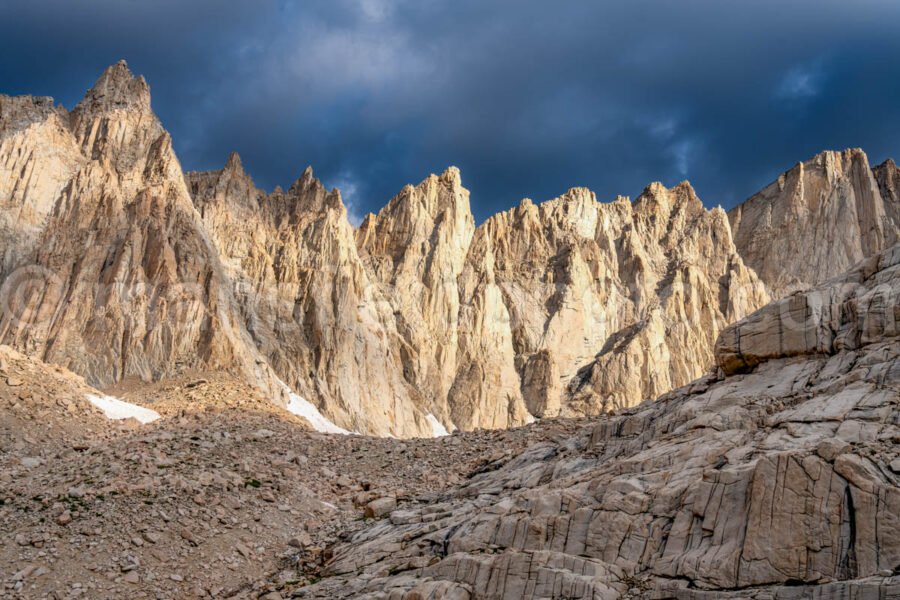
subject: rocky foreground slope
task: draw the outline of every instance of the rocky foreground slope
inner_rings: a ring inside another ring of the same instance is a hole
[[[0,569],[0,598],[17,600],[132,599],[179,600],[209,598],[279,598],[279,590],[308,581],[319,570],[328,545],[364,524],[367,513],[440,492],[491,462],[511,455],[531,443],[568,436],[580,423],[554,420],[511,431],[482,431],[439,438],[407,441],[316,433],[247,384],[221,373],[195,374],[152,385],[121,385],[115,391],[125,400],[156,410],[161,418],[144,425],[133,419],[109,420],[87,400],[89,394],[100,394],[76,375],[0,346]]]
[[[589,599],[642,598],[717,599],[732,598],[785,599],[892,598],[900,594],[900,253],[899,244],[827,284],[774,303],[722,332],[716,346],[717,373],[614,417],[604,417],[569,438],[535,445],[519,455],[493,462],[461,486],[439,498],[402,507],[334,547],[322,582],[294,591],[295,597],[411,600],[427,598],[512,600],[546,598]]]

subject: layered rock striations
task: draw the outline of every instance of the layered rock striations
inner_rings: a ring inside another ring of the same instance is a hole
[[[891,160],[871,170],[866,154],[858,149],[824,152],[784,173],[775,181],[729,213],[737,249],[748,265],[755,270],[776,299],[795,291],[806,289],[844,272],[861,260],[885,249],[900,240],[900,200],[897,193],[898,178],[896,166]]]
[[[486,463],[454,491],[401,507],[330,549],[325,579],[295,594],[307,598],[357,598],[378,599],[449,598],[468,600],[667,598],[689,599],[888,598],[900,593],[900,460],[898,449],[900,402],[900,248],[900,244],[865,262],[839,280],[769,305],[722,332],[716,351],[719,372],[613,417],[602,417],[579,433]]]

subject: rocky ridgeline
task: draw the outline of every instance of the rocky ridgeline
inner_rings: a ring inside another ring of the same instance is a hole
[[[544,598],[594,599],[639,598],[720,599],[889,598],[900,593],[900,315],[900,248],[899,244],[829,284],[770,305],[723,331],[716,349],[721,371],[616,416],[603,418],[564,440],[534,445],[521,454],[499,460],[444,497],[400,509],[333,548],[323,582],[294,591],[295,597],[411,600],[429,598],[518,600]]]
[[[109,67],[72,113],[49,108],[47,99],[0,99],[0,105],[17,107],[11,126],[0,126],[0,181],[12,187],[0,188],[3,268],[7,274],[1,291],[0,341],[48,362],[63,365],[82,375],[94,386],[110,385],[130,376],[153,381],[197,368],[229,370],[269,391],[274,399],[280,389],[265,360],[257,352],[233,307],[231,288],[191,200],[169,136],[151,110],[149,88],[143,79],[134,77],[123,62]]]
[[[889,162],[871,170],[863,152],[827,153],[800,165],[730,214],[705,208],[687,182],[669,189],[653,183],[636,199],[601,203],[590,190],[578,188],[537,206],[529,200],[476,226],[457,168],[406,187],[379,212],[352,228],[338,190],[327,190],[308,168],[289,189],[265,193],[256,187],[235,154],[220,171],[183,174],[168,135],[152,111],[148,84],[121,63],[111,66],[70,114],[47,98],[0,96],[0,310],[0,341],[41,359],[68,367],[99,387],[133,378],[152,383],[192,371],[225,370],[283,404],[292,392],[311,401],[327,418],[346,429],[374,435],[428,436],[442,430],[513,427],[546,417],[596,415],[656,396],[701,376],[713,366],[713,345],[720,330],[786,292],[815,284],[894,242],[900,221],[897,166]]]
[[[636,403],[696,378],[712,364],[712,345],[720,328],[764,304],[768,295],[736,254],[724,212],[705,210],[688,184],[669,190],[655,183],[633,203],[623,199],[603,205],[586,189],[573,189],[564,197],[536,206],[528,201],[476,228],[459,172],[454,168],[401,191],[378,215],[369,215],[356,232],[350,226],[338,191],[327,191],[309,170],[288,190],[266,195],[254,186],[235,154],[221,172],[187,174],[190,190],[234,285],[234,293],[257,344],[283,379],[303,396],[321,399],[327,416],[358,431],[406,436],[430,434],[429,413],[451,429],[498,428],[522,425],[537,417],[586,415]]]
[[[452,167],[402,191],[354,229],[338,191],[326,189],[309,168],[289,189],[265,193],[256,187],[235,154],[220,171],[183,174],[166,132],[152,111],[148,84],[120,63],[109,68],[71,113],[46,98],[0,96],[0,344],[0,410],[0,596],[15,598],[326,598],[495,600],[628,598],[709,600],[884,599],[900,596],[900,244],[900,171],[891,160],[871,169],[862,151],[827,152],[799,165],[732,212],[705,209],[689,184],[648,186],[636,200],[601,201],[581,187],[540,205],[527,200],[476,227],[459,171]],[[322,434],[281,406],[309,412],[294,392],[310,400],[335,424],[363,433],[404,437],[456,432],[432,441]],[[88,397],[102,394],[90,385],[157,413],[160,419],[141,426],[135,419],[109,421]]]

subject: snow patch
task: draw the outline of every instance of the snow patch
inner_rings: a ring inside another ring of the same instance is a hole
[[[427,421],[431,424],[432,432],[433,437],[439,437],[448,436],[449,432],[433,414],[429,413],[426,416]]]
[[[160,414],[150,409],[126,402],[117,398],[109,396],[99,396],[91,394],[86,394],[88,401],[103,412],[108,419],[119,420],[133,418],[143,424],[149,423],[159,419]]]
[[[287,385],[282,383],[289,397],[286,409],[293,414],[301,417],[308,421],[316,431],[324,433],[341,434],[350,434],[351,432],[336,425],[328,419],[310,402],[293,392]]]

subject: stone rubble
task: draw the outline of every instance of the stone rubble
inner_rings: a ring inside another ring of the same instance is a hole
[[[223,373],[189,374],[159,383],[125,382],[103,392],[158,411],[163,418],[148,424],[109,420],[85,398],[88,393],[99,393],[67,370],[32,359],[0,345],[0,367],[23,384],[14,388],[0,383],[0,537],[10,542],[0,545],[0,598],[21,599],[219,598],[254,599],[319,577],[328,545],[367,523],[366,506],[374,500],[378,519],[462,481],[467,473],[488,464],[498,449],[523,450],[529,443],[568,435],[580,422],[549,422],[514,431],[484,431],[403,442],[391,439],[326,435],[312,431],[307,423],[273,404],[254,387]]]

